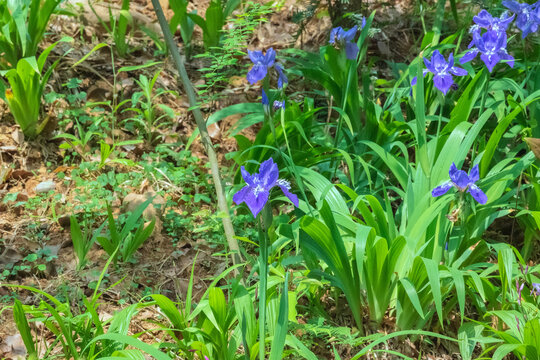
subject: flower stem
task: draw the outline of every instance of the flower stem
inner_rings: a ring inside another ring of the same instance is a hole
[[[352,65],[356,65],[355,61],[354,63],[347,60],[348,68],[347,81],[344,96],[342,100],[342,104],[341,108],[344,113],[346,112],[347,100],[353,71],[356,71],[356,67]],[[342,128],[343,118],[340,114],[338,121],[338,125],[335,136],[334,141],[334,149],[337,149],[338,145],[339,145],[340,135]],[[331,168],[334,168],[333,173],[331,180],[336,176],[337,169],[339,165],[339,161],[336,162],[335,158],[333,158]],[[330,108],[329,111],[333,111]]]
[[[259,275],[260,279],[259,284],[259,360],[265,360],[265,344],[266,298],[267,285],[268,263],[268,230],[272,223],[272,215],[270,206],[267,203],[258,217],[259,223]]]

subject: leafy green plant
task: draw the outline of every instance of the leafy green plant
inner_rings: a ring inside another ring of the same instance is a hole
[[[156,135],[158,130],[167,124],[166,119],[173,120],[175,116],[174,111],[168,106],[164,104],[158,103],[158,99],[164,94],[173,93],[170,91],[166,91],[160,88],[156,90],[154,95],[154,88],[161,71],[159,69],[154,75],[150,81],[145,75],[139,75],[139,80],[135,80],[141,91],[135,92],[131,99],[132,106],[122,111],[124,112],[129,111],[136,113],[137,117],[131,117],[125,120],[126,124],[134,123],[137,128],[144,134],[148,142],[151,143],[159,139]],[[160,109],[164,114],[158,114]]]
[[[133,26],[134,23],[131,15],[129,11],[130,4],[130,0],[122,0],[121,9],[117,18],[113,13],[113,10],[109,6],[109,19],[108,24],[102,19],[101,19],[91,4],[90,7],[101,24],[112,38],[114,43],[114,47],[117,53],[120,57],[126,57],[129,53],[130,50],[128,40],[129,31],[129,26]]]
[[[87,261],[86,257],[90,249],[96,240],[97,236],[101,233],[101,231],[105,224],[105,221],[101,227],[94,231],[90,237],[89,233],[89,229],[87,229],[83,232],[79,223],[79,222],[75,216],[70,216],[70,229],[71,237],[73,244],[74,252],[78,259],[77,269],[80,270],[86,265]]]
[[[16,68],[0,71],[0,75],[7,80],[10,87],[6,89],[5,85],[0,82],[0,97],[7,102],[9,108],[16,122],[20,127],[25,136],[33,138],[40,134],[50,118],[46,117],[40,123],[42,104],[42,98],[44,89],[54,69],[61,60],[57,60],[43,73],[48,56],[52,50],[59,42],[55,42],[43,51],[39,58],[31,57],[23,58],[17,62]],[[72,38],[65,38],[60,41],[70,41]]]
[[[127,140],[125,141],[117,142],[110,145],[104,141],[100,141],[100,152],[99,169],[103,168],[106,165],[110,163],[117,163],[122,164],[128,166],[134,165],[134,162],[128,159],[115,157],[119,154],[118,148],[123,146],[130,145],[139,144],[143,140]]]
[[[83,160],[88,161],[87,155],[86,154],[91,151],[91,141],[95,138],[99,138],[103,136],[102,133],[95,131],[87,131],[83,125],[76,119],[75,127],[77,131],[76,135],[68,133],[62,133],[55,136],[54,138],[63,139],[66,141],[59,146],[60,149],[71,150],[77,153]]]
[[[50,18],[62,0],[19,0],[17,1],[4,1],[0,2],[0,46],[0,70],[3,70],[15,68],[21,59],[37,56],[38,47],[44,35]]]
[[[101,273],[92,296],[88,299],[81,295],[81,299],[86,311],[76,315],[71,309],[73,304],[68,301],[62,302],[46,292],[29,286],[5,284],[0,285],[29,291],[40,297],[39,306],[23,305],[16,299],[14,306],[14,312],[15,322],[20,332],[29,356],[36,359],[37,353],[43,354],[44,358],[50,357],[59,345],[65,358],[80,359],[101,358],[111,356],[120,356],[130,354],[135,358],[139,358],[143,355],[132,353],[143,351],[148,353],[158,359],[170,359],[166,355],[134,338],[128,337],[129,323],[138,311],[138,304],[131,305],[116,313],[109,320],[102,320],[98,314],[99,300],[105,291],[117,285],[119,282],[102,291],[99,290],[108,268],[113,258],[111,256]],[[41,322],[56,337],[52,343],[43,342],[39,337],[32,337],[26,316],[31,316],[30,322]],[[128,344],[139,350],[125,350]],[[37,348],[44,345],[44,349]]]
[[[180,32],[184,45],[184,52],[187,59],[191,59],[192,49],[192,37],[195,23],[193,21],[188,15],[187,7],[189,2],[188,0],[171,0],[169,3],[170,8],[173,10],[174,14],[169,23],[170,31],[174,34],[179,25],[180,27]],[[196,9],[191,13],[196,15]]]
[[[188,16],[192,21],[202,29],[203,33],[203,41],[206,49],[211,49],[220,45],[222,34],[222,29],[226,22],[228,17],[230,17],[232,13],[240,4],[240,0],[211,0],[205,14],[205,19],[194,13],[189,13]]]
[[[141,204],[132,212],[129,215],[122,226],[115,219],[109,204],[107,210],[108,217],[107,221],[108,225],[108,232],[107,236],[97,236],[96,240],[113,260],[116,265],[118,256],[125,262],[130,260],[134,254],[140,247],[151,235],[155,225],[156,219],[152,219],[150,223],[146,226],[142,220],[142,216],[144,211],[152,201],[152,197]]]

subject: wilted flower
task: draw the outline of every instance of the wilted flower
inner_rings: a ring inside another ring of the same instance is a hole
[[[540,1],[538,1],[534,4],[520,3],[514,0],[505,0],[501,4],[517,15],[516,25],[522,32],[522,38],[524,38],[529,34],[537,31],[540,24]]]
[[[471,27],[470,32],[474,34],[475,33],[479,33],[482,28],[490,31],[494,31],[498,33],[506,32],[509,25],[512,21],[516,15],[509,16],[511,15],[507,12],[503,13],[500,18],[494,17],[486,10],[482,10],[482,11],[472,18],[475,23],[476,24]],[[470,48],[473,43],[471,43]]]
[[[451,187],[455,187],[459,192],[469,192],[475,200],[481,204],[485,204],[487,201],[487,197],[483,191],[475,184],[479,179],[479,170],[478,165],[474,166],[468,175],[465,171],[457,169],[456,165],[453,162],[450,167],[449,174],[451,180],[446,182],[432,190],[432,196],[437,197],[445,194]]]
[[[247,79],[251,84],[255,84],[256,82],[265,78],[267,74],[269,68],[272,67],[275,61],[276,54],[273,48],[269,48],[263,56],[262,51],[252,51],[248,50],[248,54],[250,58],[254,65],[249,71],[247,75]]]
[[[345,52],[348,59],[352,60],[356,60],[359,50],[357,43],[354,40],[357,30],[357,26],[353,26],[350,30],[346,31],[341,27],[336,27],[331,30],[329,43],[337,47],[341,48],[345,48]]]
[[[506,33],[502,32],[501,33],[491,30],[481,35],[477,32],[473,33],[473,40],[472,44],[475,46],[461,58],[460,62],[463,64],[472,60],[481,52],[481,58],[490,72],[491,72],[496,64],[502,60],[507,60],[508,66],[513,67],[514,63],[514,58],[510,55],[508,53],[506,49],[507,39]]]
[[[531,296],[534,293],[535,296],[540,296],[540,283],[532,283]]]
[[[242,165],[241,172],[246,185],[233,196],[233,199],[236,204],[246,203],[255,218],[268,201],[270,191],[274,186],[279,186],[285,195],[297,208],[299,204],[297,196],[289,191],[291,187],[289,182],[283,179],[279,179],[279,171],[277,166],[274,162],[272,157],[262,163],[259,169],[259,173],[255,173],[251,176]]]
[[[468,74],[467,71],[461,68],[454,66],[454,61],[453,54],[451,53],[447,62],[442,54],[438,50],[434,50],[431,61],[426,58],[423,59],[427,69],[424,69],[423,73],[424,77],[428,72],[434,73],[433,82],[436,88],[446,95],[448,91],[454,84],[452,75],[459,76],[464,76]],[[417,78],[415,77],[411,80],[411,85],[415,85],[417,82]]]

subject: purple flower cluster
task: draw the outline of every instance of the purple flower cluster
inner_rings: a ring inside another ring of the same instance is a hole
[[[509,66],[513,68],[514,62],[514,58],[508,54],[506,47],[507,45],[507,36],[506,31],[510,23],[514,19],[515,15],[510,16],[508,13],[504,13],[500,18],[494,17],[484,9],[473,18],[475,24],[470,29],[473,39],[469,45],[469,51],[459,60],[463,64],[472,60],[479,54],[482,60],[491,73],[496,64],[503,60],[507,61]],[[487,30],[482,33],[482,29]]]
[[[272,157],[262,163],[259,169],[259,173],[255,173],[251,176],[242,165],[241,172],[246,185],[233,196],[233,200],[237,205],[245,202],[255,218],[268,201],[270,190],[276,186],[280,187],[285,195],[294,205],[298,207],[299,203],[297,195],[290,193],[291,186],[289,182],[283,179],[279,179],[279,171],[277,166],[274,162]]]
[[[462,192],[466,191],[471,194],[474,199],[481,204],[485,204],[487,201],[487,195],[475,184],[479,179],[479,169],[477,164],[472,169],[469,174],[462,170],[458,170],[455,164],[453,162],[449,171],[450,180],[437,187],[432,190],[432,196],[437,197],[443,195],[448,192],[450,188],[455,187],[458,191]]]
[[[451,53],[447,62],[442,54],[437,49],[433,53],[431,60],[424,58],[424,63],[427,68],[422,71],[424,76],[429,72],[434,73],[433,82],[436,88],[446,95],[448,91],[454,84],[452,75],[459,76],[464,76],[468,74],[467,71],[454,65],[454,61],[453,54]],[[411,86],[417,84],[417,77],[414,77],[411,82]]]
[[[247,79],[250,84],[254,84],[259,81],[264,79],[267,74],[269,69],[273,66],[275,67],[276,71],[278,74],[278,87],[281,89],[284,85],[288,83],[288,79],[284,73],[281,65],[276,63],[274,66],[275,61],[276,53],[273,48],[269,48],[264,55],[262,51],[254,51],[248,50],[248,54],[250,59],[254,65],[249,71],[247,75]]]
[[[529,34],[537,31],[540,25],[540,1],[538,1],[534,4],[520,3],[514,0],[506,0],[501,3],[517,16],[516,25],[522,32],[522,38],[524,38]]]

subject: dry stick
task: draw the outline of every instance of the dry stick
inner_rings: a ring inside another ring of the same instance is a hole
[[[201,140],[203,144],[210,162],[212,176],[216,191],[218,203],[218,207],[224,215],[222,218],[223,225],[229,248],[233,253],[233,263],[237,264],[243,261],[241,257],[237,240],[235,238],[234,231],[221,180],[216,152],[210,139],[205,121],[198,105],[196,94],[192,84],[189,79],[177,45],[174,41],[172,35],[160,4],[158,0],[152,0],[152,4],[171,55],[179,73],[184,88],[187,94],[191,108],[201,136]]]

